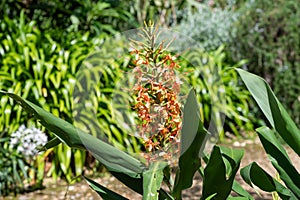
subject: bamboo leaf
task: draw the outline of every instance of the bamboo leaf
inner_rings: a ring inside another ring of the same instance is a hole
[[[246,199],[253,200],[253,198],[239,183],[235,180],[234,179],[232,186],[232,190],[238,194],[242,197],[245,197]],[[200,167],[199,170],[198,170],[201,176],[204,177],[204,171],[203,167]],[[207,155],[203,157],[203,159],[205,162],[207,164],[209,160],[209,156]],[[233,156],[236,157],[236,164],[240,163],[241,156],[240,158],[237,156]],[[230,176],[230,174],[227,174],[227,176]],[[243,155],[242,153],[241,157]],[[231,196],[227,197],[230,198],[230,197]],[[231,171],[230,172],[232,175]],[[228,169],[227,171],[229,171]],[[226,167],[226,164],[225,165]],[[230,167],[231,169],[231,166]],[[238,167],[237,168],[238,170]]]
[[[224,183],[226,182],[226,167],[223,161],[221,153],[220,148],[216,146],[214,146],[214,148],[210,156],[209,160],[205,169],[204,168],[203,185],[202,199],[208,198],[211,195],[216,193],[217,192],[213,189],[217,187],[219,187]],[[211,187],[215,185],[213,188]]]

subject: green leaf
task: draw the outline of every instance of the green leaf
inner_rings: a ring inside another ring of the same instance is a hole
[[[211,195],[204,200],[210,200],[214,198],[217,194],[215,193]]]
[[[192,183],[194,175],[201,165],[199,156],[200,152],[204,149],[206,138],[208,136],[207,132],[204,128],[202,123],[200,119],[199,108],[194,90],[190,90],[184,109],[183,125],[181,133],[181,155],[179,159],[179,168],[176,175],[174,188],[173,191],[173,196],[177,199],[181,199],[181,191],[188,188],[192,186]]]
[[[42,147],[38,147],[36,148],[40,151],[45,151],[54,147],[58,145],[62,142],[58,137],[56,137],[52,139],[43,146]]]
[[[241,198],[244,198],[250,200],[254,200],[254,198],[241,186],[238,182],[234,180],[232,188],[233,191],[242,196]]]
[[[222,154],[223,160],[226,166],[226,171],[227,175],[232,175],[230,174],[236,173],[239,167],[239,165],[244,154],[244,152],[243,150],[230,148],[224,147],[221,146],[220,149]]]
[[[104,200],[128,200],[128,199],[116,193],[101,185],[86,177],[84,177],[87,182],[91,188],[97,192]]]
[[[249,91],[268,120],[272,126],[281,136],[290,147],[300,156],[300,132],[299,130],[282,105],[275,96],[267,83],[261,78],[255,75],[241,69],[236,69]]]
[[[244,197],[251,200],[254,198],[243,188],[242,187],[238,182],[234,180],[233,182],[232,189],[235,192],[243,197]],[[203,167],[200,167],[198,171],[199,171],[199,172],[202,177],[204,176],[204,172]],[[210,156],[206,155],[203,158],[203,160],[206,162],[204,163],[208,163],[209,159],[209,157]],[[237,161],[235,162],[236,164],[240,163],[240,158],[237,156],[233,156],[235,157]],[[226,165],[225,163],[226,168],[230,167],[232,171],[232,167],[230,166],[226,166]],[[228,173],[227,176],[229,175]],[[243,155],[242,153],[241,157],[242,155]],[[229,163],[228,161],[227,163]],[[228,169],[227,171],[229,171]],[[238,170],[238,167],[237,168]],[[231,171],[230,172],[231,174]]]
[[[142,195],[143,193],[143,181],[141,177],[132,177],[120,172],[111,171],[110,173],[119,180],[123,183],[128,187],[134,191]]]
[[[297,199],[292,192],[277,181],[273,178],[258,165],[256,165],[258,164],[254,162],[249,165],[241,169],[240,173],[245,182],[249,184],[252,188],[254,183],[254,185],[255,185],[264,191],[270,192],[274,192],[276,191],[281,198],[281,199],[285,200],[287,199],[291,200],[295,200]]]
[[[111,174],[123,183],[128,187],[134,191],[142,195],[143,195],[143,179],[141,178],[137,178],[131,177],[123,173],[111,171]],[[159,199],[162,200],[173,200],[173,198],[165,191],[161,188],[160,187],[159,194]]]
[[[19,104],[28,112],[33,114],[35,118],[37,118],[41,124],[51,131],[64,143],[71,147],[76,148],[86,149],[90,151],[94,157],[98,160],[110,171],[120,172],[136,178],[141,176],[144,167],[141,162],[116,148],[96,138],[91,135],[86,133],[81,130],[77,129],[71,124],[55,116],[32,103],[14,94],[0,91],[14,99]]]
[[[28,178],[25,165],[23,160],[21,159],[17,159],[18,164],[20,169],[22,172],[25,179],[29,179]]]
[[[276,137],[274,132],[267,127],[263,127],[256,129],[259,135],[260,140],[263,145],[265,150],[269,157],[273,166],[275,167],[279,174],[280,178],[284,181],[286,186],[300,199],[300,175],[289,159],[288,155]]]
[[[215,194],[214,199],[226,199],[230,194],[234,181],[235,176],[239,168],[240,162],[243,156],[243,151],[239,150],[222,147],[214,146],[214,147],[208,162],[204,170],[203,183],[203,190],[201,199],[207,199],[210,195]],[[229,164],[224,164],[227,162]]]
[[[164,176],[163,171],[167,164],[166,162],[153,162],[155,163],[151,163],[149,169],[143,172],[143,199],[146,200],[157,200],[159,195],[159,193],[158,193],[161,186],[162,181]]]
[[[161,189],[160,188],[159,197],[158,199],[161,200],[174,200],[174,199],[170,194],[165,191]]]
[[[83,151],[76,149],[78,150],[73,151],[75,163],[75,175],[78,176],[82,174],[83,172],[84,167],[85,163],[85,153],[87,153]]]
[[[215,146],[214,146],[213,150],[210,156],[210,158],[204,170],[203,183],[203,188],[202,195],[201,199],[205,199],[212,195],[216,193],[217,188],[221,187],[226,181],[226,168],[222,158],[221,152],[219,147]],[[223,198],[226,199],[226,198],[227,197]]]

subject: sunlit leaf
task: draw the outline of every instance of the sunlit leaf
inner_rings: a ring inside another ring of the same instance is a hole
[[[255,75],[241,69],[236,69],[246,86],[271,125],[280,135],[291,148],[300,156],[300,132],[296,125],[290,117],[287,112],[282,105],[275,96],[273,92],[270,88],[266,81],[259,77]]]
[[[151,163],[149,169],[143,172],[143,199],[146,200],[156,200],[158,199],[159,193],[158,192],[161,186],[161,184],[163,180],[163,171],[167,164],[166,162],[153,162],[155,163]]]
[[[1,92],[6,94],[15,99],[17,103],[21,105],[26,111],[33,114],[35,118],[37,118],[41,124],[51,131],[64,143],[71,147],[86,149],[90,151],[94,157],[102,163],[108,170],[112,171],[121,172],[133,177],[138,177],[141,175],[143,168],[143,164],[134,158],[112,146],[76,128],[71,124],[55,116],[30,102],[25,100],[18,96],[14,94],[1,91]]]

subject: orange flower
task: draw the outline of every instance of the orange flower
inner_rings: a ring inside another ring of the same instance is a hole
[[[163,42],[158,45],[160,46],[154,46],[153,41],[148,41],[148,43],[134,42],[138,47],[130,52],[131,53],[134,66],[133,72],[136,79],[136,84],[133,89],[135,97],[135,104],[133,108],[136,110],[139,120],[141,129],[139,133],[142,139],[147,152],[154,152],[158,150],[163,153],[163,158],[169,158],[173,154],[165,153],[164,150],[169,149],[169,144],[177,144],[182,122],[182,118],[181,105],[178,99],[178,95],[180,91],[180,82],[176,76],[175,70],[181,67],[176,63],[177,56],[172,56],[172,54],[167,52]],[[148,156],[145,156],[148,162],[152,159]],[[156,34],[151,32],[147,34]],[[144,68],[140,68],[142,64]],[[151,157],[155,159],[157,157]]]

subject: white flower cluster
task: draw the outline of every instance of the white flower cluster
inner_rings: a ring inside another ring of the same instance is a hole
[[[44,145],[47,143],[47,138],[46,134],[41,131],[40,129],[34,128],[26,128],[25,125],[21,125],[17,131],[11,134],[10,145],[10,147],[16,149],[17,152],[24,155],[24,156],[28,157],[36,155],[38,151],[36,147]]]

